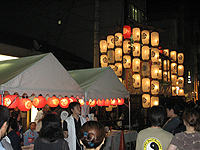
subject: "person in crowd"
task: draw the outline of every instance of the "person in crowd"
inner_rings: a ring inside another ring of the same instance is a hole
[[[4,136],[7,129],[10,117],[10,113],[8,108],[4,106],[0,105],[0,140],[1,140],[3,136]],[[5,149],[0,141],[0,150],[5,150]]]
[[[13,150],[13,148],[11,144],[10,139],[6,136],[4,136],[1,140],[1,142],[3,146],[6,150]]]
[[[95,108],[90,108],[90,112],[86,117],[87,121],[97,121],[97,112]]]
[[[36,143],[35,142],[35,141],[39,135],[38,134],[35,130],[36,128],[36,123],[34,122],[30,122],[29,127],[29,128],[24,134],[24,144],[23,142],[24,146],[32,144]]]
[[[80,104],[77,102],[73,102],[69,104],[69,110],[71,115],[63,122],[63,129],[65,132],[66,130],[68,135],[67,142],[68,140],[70,150],[81,150],[82,147],[78,138],[78,134],[81,126],[86,122],[86,118],[85,118],[80,115],[81,111]]]
[[[68,144],[67,141],[64,140],[63,129],[62,131],[61,119],[57,116],[59,115],[53,114],[47,114],[42,121],[42,127],[40,131],[39,136],[36,140],[34,146],[34,150],[69,150]]]
[[[80,129],[79,136],[80,142],[84,147],[85,150],[91,149],[96,150],[100,150],[100,149],[104,143],[105,139],[105,130],[104,125],[96,121],[89,121],[85,123]]]
[[[166,105],[167,117],[169,117],[169,118],[165,124],[164,124],[162,128],[166,131],[170,132],[170,133],[174,134],[174,130],[178,127],[181,122],[180,115],[179,117],[180,108],[178,104],[173,103],[169,103]]]
[[[200,129],[200,121],[198,112],[197,112],[193,109],[186,109],[183,114],[183,120],[186,127],[186,131],[185,132],[177,133],[173,139],[172,139],[170,144],[168,150],[177,150],[175,149],[184,150],[196,150],[200,149],[200,132],[196,132]]]
[[[136,150],[147,150],[151,149],[158,150],[160,149],[165,150],[168,148],[170,142],[174,135],[162,129],[161,126],[163,125],[165,118],[166,111],[165,110],[161,105],[158,106],[153,106],[149,111],[149,119],[151,123],[152,126],[148,128],[141,130],[138,134],[136,142]]]
[[[34,121],[36,124],[36,132],[39,132],[42,126],[42,121],[45,115],[47,115],[47,114],[50,109],[49,105],[45,105],[43,109],[39,111],[38,112]]]
[[[11,144],[14,150],[21,150],[21,145],[20,138],[16,132],[17,132],[18,126],[17,120],[13,119],[10,119],[8,128],[7,133],[7,135],[11,142]]]

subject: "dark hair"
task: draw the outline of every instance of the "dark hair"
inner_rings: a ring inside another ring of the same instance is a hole
[[[75,106],[80,106],[80,103],[78,102],[73,102],[69,104],[69,110],[70,114],[74,114],[73,113],[71,110],[72,108],[73,110]]]
[[[166,111],[163,106],[159,105],[160,106],[152,106],[154,107],[150,108],[149,115],[149,119],[151,123],[151,125],[161,127],[163,124],[165,119],[166,113]]]
[[[12,117],[9,121],[9,125],[7,129],[9,130],[9,127],[12,127],[10,128],[14,130],[17,131],[19,126],[17,120],[16,119],[12,119]]]
[[[33,124],[37,125],[36,124],[35,122],[30,122],[29,125],[30,126]]]
[[[167,107],[169,110],[169,112],[172,108],[174,112],[174,114],[179,115],[180,113],[180,106],[178,104],[174,103],[170,102],[172,103],[167,103],[166,105],[166,109]]]
[[[90,121],[86,122],[80,129],[79,136],[79,138],[86,147],[87,148],[95,148],[99,146],[103,141],[105,137],[105,130],[104,125],[99,122],[95,121]]]
[[[58,139],[62,139],[64,138],[61,122],[60,118],[57,115],[53,114],[47,114],[42,121],[42,127],[39,134],[39,137],[46,139],[47,141],[52,142],[56,141]]]
[[[200,128],[200,121],[198,112],[197,112],[193,109],[186,109],[183,114],[183,119],[185,122],[187,124],[193,127],[194,127],[195,131],[199,130]]]
[[[7,122],[8,124],[10,117],[9,109],[7,107],[0,105],[0,129],[4,123]]]

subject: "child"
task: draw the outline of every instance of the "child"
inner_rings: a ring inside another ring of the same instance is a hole
[[[31,122],[29,125],[29,127],[30,129],[25,132],[24,135],[24,146],[32,144],[34,144],[36,139],[37,139],[38,135],[39,134],[35,131],[36,127],[36,123],[35,122]]]

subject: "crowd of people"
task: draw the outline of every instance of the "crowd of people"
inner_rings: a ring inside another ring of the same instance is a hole
[[[34,150],[47,150],[51,149],[62,150],[87,150],[91,149],[96,150],[100,150],[106,139],[105,128],[95,117],[95,111],[92,111],[91,116],[82,117],[81,115],[81,108],[79,102],[71,102],[68,109],[69,115],[63,120],[61,120],[61,109],[51,111],[47,104],[42,110],[38,111],[37,115],[34,121],[29,123],[29,128],[24,134],[22,130],[21,119],[19,111],[10,110],[6,107],[0,105],[0,136],[1,134],[0,150],[21,150],[21,145],[33,145]],[[181,112],[179,105],[172,103],[168,103],[165,107],[160,105],[151,107],[148,112],[150,123],[151,121],[151,126],[140,131],[137,136],[136,145],[133,149],[140,150],[148,150],[152,149],[157,150],[177,150],[175,149],[184,150],[186,149],[191,150],[195,150],[200,149],[200,125],[199,112],[192,107],[186,108]]]

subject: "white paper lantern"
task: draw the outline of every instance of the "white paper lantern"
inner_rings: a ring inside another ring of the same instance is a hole
[[[153,95],[157,95],[159,92],[159,81],[155,80],[152,80],[151,83],[151,94]]]
[[[105,40],[101,40],[100,43],[100,52],[102,53],[106,53],[107,51],[107,41]]]
[[[115,71],[115,65],[110,65],[112,64],[108,65],[112,68],[110,69],[114,69],[112,70]]]
[[[107,54],[108,56],[108,63],[114,63],[115,61],[115,57],[114,59],[115,53],[114,55],[114,50],[108,50]]]
[[[149,92],[150,90],[150,79],[148,78],[143,78],[142,81],[142,91],[145,92]]]
[[[131,56],[129,55],[124,55],[123,58],[123,64],[124,68],[128,68],[126,69],[130,68],[131,64]]]
[[[176,87],[173,87],[172,85],[172,96],[177,96]]]
[[[172,81],[171,80],[171,75],[169,70],[168,72],[168,82]]]
[[[162,78],[162,70],[160,68],[158,74],[158,79],[161,80]]]
[[[168,75],[167,71],[163,71],[163,79],[164,81],[168,81]]]
[[[119,77],[118,80],[119,78],[120,82],[122,82],[122,78]]]
[[[140,59],[138,58],[134,58],[132,61],[132,68],[133,72],[139,72],[140,70]]]
[[[133,41],[135,41],[139,42],[140,40],[140,28],[136,27],[132,29]]]
[[[162,69],[162,59],[159,58],[158,61],[159,69]]]
[[[178,65],[178,74],[179,76],[183,76],[184,74],[184,66],[182,65]]]
[[[115,51],[115,61],[122,61],[122,49],[120,48],[116,48]]]
[[[185,87],[184,86],[184,78],[183,77],[179,77],[178,80],[178,86],[181,88]]]
[[[152,48],[151,51],[151,61],[157,63],[159,58],[159,50],[156,48]]]
[[[176,60],[176,55],[177,55],[176,51],[171,51],[170,53],[170,57],[172,60],[170,61],[175,62]]]
[[[151,99],[151,107],[156,106],[160,105],[159,104],[159,97],[152,96]]]
[[[163,70],[167,71],[168,69],[169,71],[169,60],[163,60]]]
[[[141,48],[140,43],[134,43],[133,46],[132,51],[133,49],[133,56],[135,57],[139,57],[140,55],[140,46]]]
[[[145,60],[149,60],[149,47],[147,46],[143,46],[142,49],[142,59]]]
[[[144,45],[148,45],[149,43],[149,31],[148,30],[144,30],[141,32],[141,36],[142,42]]]
[[[117,76],[121,76],[122,74],[122,64],[120,63],[115,63],[115,73]]]
[[[126,54],[130,54],[131,50],[131,44],[130,40],[127,40],[127,39],[123,41],[123,53]]]
[[[132,78],[133,76],[133,87],[135,88],[139,88],[141,86],[140,75],[138,74],[133,74]]]
[[[151,35],[151,44],[153,47],[157,47],[159,44],[159,33],[157,32],[152,32]]]
[[[178,96],[185,96],[184,91],[183,89],[179,89],[178,92]]]
[[[122,38],[122,33],[116,33],[115,36],[115,45],[118,47],[122,46],[122,42],[123,36]]]
[[[159,66],[154,64],[151,66],[151,76],[153,79],[157,79],[158,78]]]
[[[168,57],[169,57],[169,49],[164,49],[163,52],[164,55]]]
[[[147,62],[142,62],[142,74],[145,78],[145,76],[149,76],[150,74],[150,64]]]
[[[143,108],[149,108],[151,104],[150,101],[150,95],[148,94],[143,94],[142,97],[142,104]]]
[[[107,45],[108,49],[114,49],[114,36],[112,35],[108,35],[107,38]]]
[[[182,53],[178,53],[178,64],[183,64],[184,62],[184,54]]]
[[[176,86],[177,79],[177,75],[171,75],[172,86]]]
[[[176,74],[177,72],[177,64],[175,63],[171,63],[171,72],[172,74]]]
[[[101,67],[107,67],[108,65],[108,56],[106,55],[101,55],[100,57]]]

